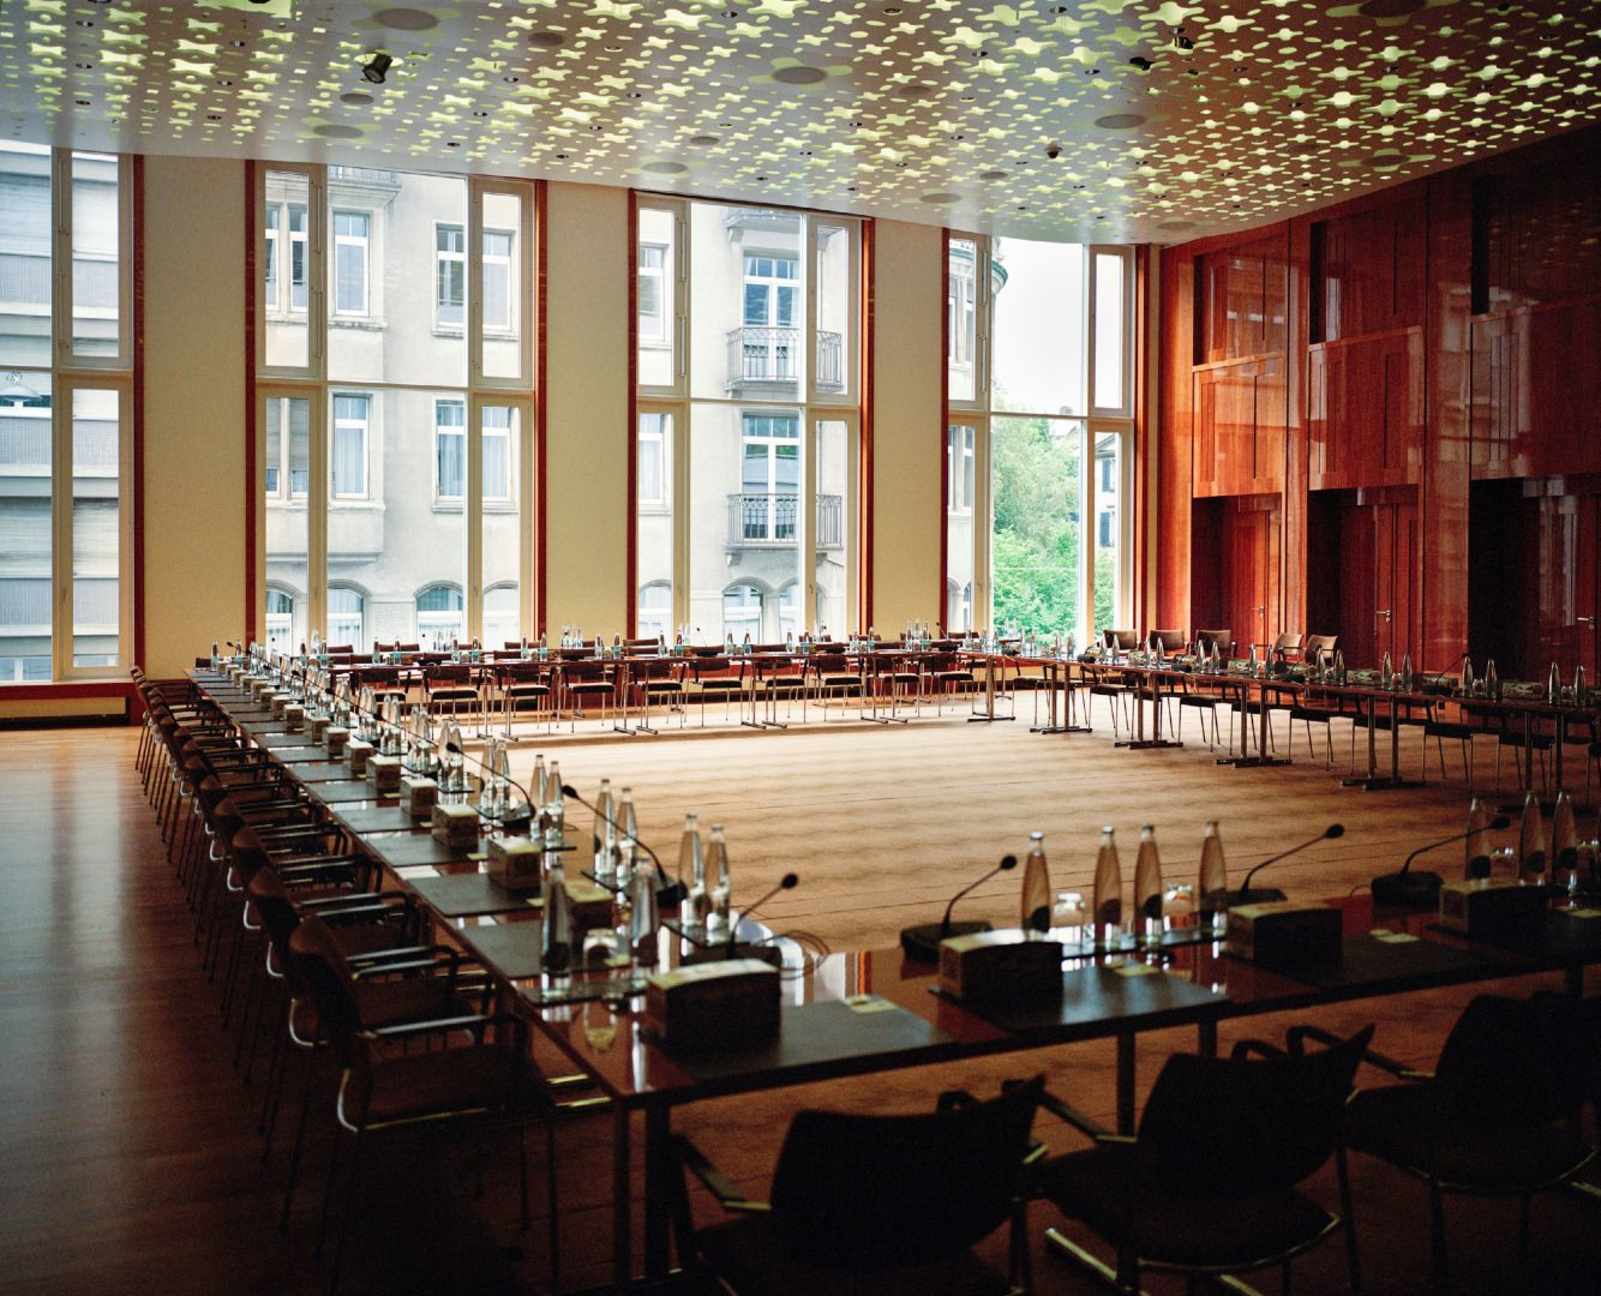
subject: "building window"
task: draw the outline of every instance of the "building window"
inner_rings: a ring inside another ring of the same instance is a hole
[[[743,322],[748,325],[769,325],[786,328],[795,326],[795,302],[798,289],[797,258],[782,256],[764,256],[747,254],[745,258]]]
[[[800,587],[798,581],[791,581],[779,591],[778,606],[779,623],[778,632],[780,637],[798,636],[804,628],[803,619],[803,607]]]
[[[335,498],[354,499],[365,498],[367,494],[369,397],[361,394],[336,394],[333,399],[332,460],[332,493]]]
[[[425,647],[446,648],[465,639],[464,597],[460,585],[440,583],[425,588],[416,596],[416,632],[418,639]]]
[[[267,589],[266,610],[267,642],[274,651],[289,653],[296,651],[296,642],[294,632],[294,619],[295,601],[293,595],[286,591],[271,587]]]
[[[265,488],[269,499],[305,498],[309,484],[309,407],[305,401],[284,397],[269,397],[266,403],[265,456]],[[282,433],[286,422],[289,432],[287,443]]]
[[[797,498],[801,483],[800,447],[798,417],[793,413],[759,414],[746,412],[742,418],[742,454],[743,534],[746,540],[795,541],[796,535]]]
[[[641,345],[664,345],[667,341],[666,296],[664,281],[667,247],[659,243],[641,243],[639,247],[638,284],[638,337]]]
[[[647,583],[640,588],[637,609],[636,634],[641,638],[659,637],[665,639],[672,637],[671,627],[672,613],[672,591],[669,582],[658,581]]]
[[[501,584],[485,590],[483,614],[483,643],[486,648],[493,649],[521,643],[519,592],[515,585]]]
[[[637,491],[640,508],[662,509],[667,505],[666,423],[669,416],[661,413],[640,413],[637,441],[638,470]]]
[[[358,590],[347,586],[331,586],[328,591],[328,642],[340,644],[349,643],[361,649],[367,642],[364,619],[365,596]]]
[[[334,243],[335,315],[364,316],[369,315],[369,262],[371,213],[336,210],[333,215]]]
[[[975,454],[976,430],[972,426],[954,425],[950,430],[947,445],[948,471],[948,506],[953,513],[970,513],[975,504]]]
[[[514,234],[508,231],[485,230],[483,238],[483,326],[486,332],[509,333],[514,330],[513,307],[513,266]]]
[[[465,232],[461,225],[437,225],[435,229],[436,239],[436,321],[442,325],[458,327],[463,325],[465,317],[466,279]]]
[[[268,201],[264,213],[265,255],[265,305],[268,311],[279,314],[305,311],[307,307],[307,208],[304,203]],[[287,283],[284,278],[284,245],[287,241],[289,271]]]
[[[737,644],[748,638],[759,641],[761,635],[763,596],[758,588],[749,584],[736,584],[725,589],[722,598],[724,633],[732,635]]]
[[[463,498],[466,468],[465,403],[458,400],[440,400],[435,402],[435,447],[436,497],[443,500],[459,501]]]

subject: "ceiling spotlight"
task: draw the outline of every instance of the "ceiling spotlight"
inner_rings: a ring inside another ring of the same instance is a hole
[[[1060,157],[1061,151],[1060,145],[1054,142],[1046,144],[1044,152],[1047,158],[1054,160]]]
[[[377,53],[362,68],[363,78],[371,84],[384,84],[386,76],[393,63],[393,57],[385,53]]]
[[[1187,54],[1193,52],[1195,45],[1195,41],[1181,29],[1175,28],[1170,42],[1173,49],[1182,54]]]

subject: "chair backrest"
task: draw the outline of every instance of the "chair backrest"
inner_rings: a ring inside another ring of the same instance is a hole
[[[424,673],[425,688],[432,688],[441,684],[462,685],[471,683],[471,667],[467,664],[433,663],[426,667]]]
[[[1164,649],[1168,653],[1182,653],[1187,646],[1188,640],[1183,629],[1153,629],[1149,631],[1148,638],[1160,640]]]
[[[989,1101],[929,1114],[878,1116],[803,1110],[792,1121],[775,1170],[772,1193],[773,1220],[790,1246],[813,1263],[852,1269],[939,1262],[959,1256],[1006,1221],[1013,1208],[1040,1090],[1037,1080]]]
[[[1173,1192],[1198,1197],[1243,1198],[1286,1189],[1309,1177],[1328,1160],[1336,1146],[1355,1072],[1374,1031],[1371,1025],[1336,1046],[1299,1055],[1288,1054],[1265,1060],[1173,1054],[1159,1073],[1140,1122],[1138,1140],[1142,1151],[1150,1156]]]
[[[324,650],[329,656],[338,655],[348,655],[354,652],[354,644],[342,644],[340,645],[327,645]]]
[[[1216,649],[1226,656],[1232,656],[1234,642],[1232,630],[1228,628],[1219,629],[1196,629],[1195,638],[1197,648],[1204,644],[1209,650]]]
[[[1338,635],[1309,635],[1306,640],[1302,656],[1309,662],[1321,665],[1331,660],[1338,645]]]
[[[1473,999],[1453,1027],[1442,1048],[1435,1072],[1442,1117],[1473,1125],[1533,1129],[1573,1115],[1584,1097],[1586,1042],[1581,1039],[1575,1002],[1567,996],[1542,992],[1526,999],[1484,994]]]
[[[610,678],[610,663],[606,661],[589,659],[588,660],[570,661],[563,664],[563,675],[567,683],[598,681]]]
[[[1297,653],[1301,652],[1304,636],[1299,632],[1287,632],[1279,635],[1273,643],[1273,652]]]
[[[297,981],[306,987],[315,1006],[320,1027],[341,1063],[349,1062],[355,1033],[360,1027],[360,1015],[349,970],[333,932],[321,918],[310,916],[300,919],[289,938],[288,954],[292,972]]]
[[[833,652],[811,654],[809,659],[810,665],[817,674],[835,673],[840,674],[849,673],[849,664],[845,654]]]
[[[1103,645],[1109,649],[1124,651],[1131,651],[1139,648],[1142,641],[1138,631],[1131,629],[1109,629],[1103,631],[1102,636]]]

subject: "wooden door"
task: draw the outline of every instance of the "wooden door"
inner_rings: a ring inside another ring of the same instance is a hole
[[[1419,556],[1418,508],[1415,501],[1377,503],[1373,506],[1376,601],[1375,614],[1376,656],[1379,660],[1387,650],[1398,670],[1405,655],[1411,653],[1417,666],[1420,640],[1417,628],[1416,574]]]
[[[1599,665],[1597,615],[1601,597],[1598,587],[1601,571],[1597,548],[1601,541],[1601,495],[1563,495],[1538,499],[1539,521],[1535,610],[1524,641],[1529,659],[1524,665],[1524,673],[1543,681],[1553,661],[1566,682],[1576,666],[1582,662],[1592,683]]]
[[[1225,516],[1223,606],[1239,652],[1243,657],[1252,645],[1271,645],[1280,631],[1279,618],[1280,510],[1246,504],[1235,500]]]

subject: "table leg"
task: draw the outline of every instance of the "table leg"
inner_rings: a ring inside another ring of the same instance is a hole
[[[653,1104],[645,1110],[646,1134],[645,1163],[646,1177],[645,1208],[645,1273],[648,1280],[655,1282],[667,1278],[671,1262],[668,1203],[670,1199],[671,1149],[671,1112],[665,1104]]]
[[[1216,1022],[1201,1022],[1197,1028],[1197,1052],[1201,1057],[1216,1058],[1218,1050],[1218,1030]]]
[[[1121,1135],[1133,1135],[1135,1131],[1135,1034],[1130,1031],[1119,1032],[1116,1038],[1116,1082],[1117,1132]]]
[[[614,1227],[613,1266],[615,1288],[621,1292],[632,1282],[630,1148],[630,1128],[631,1112],[625,1104],[617,1103],[614,1115],[614,1154],[613,1159]]]
[[[970,714],[968,718],[969,722],[991,722],[1014,719],[1015,715],[1001,716],[996,713],[996,679],[995,654],[990,654],[985,657],[986,672],[985,691],[985,709],[983,713]]]

